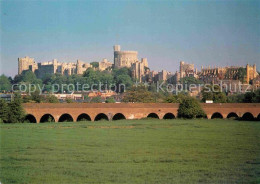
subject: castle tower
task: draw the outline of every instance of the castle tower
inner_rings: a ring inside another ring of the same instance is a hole
[[[115,68],[119,68],[126,67],[130,68],[132,64],[136,62],[137,60],[138,62],[138,52],[136,51],[121,51],[120,49],[120,45],[115,45],[114,48],[114,64]]]
[[[114,51],[120,51],[120,45],[115,45],[114,47]]]
[[[185,65],[184,61],[180,61],[180,78],[183,78],[184,72],[185,72],[183,68],[184,63]]]
[[[141,58],[141,61],[144,65],[144,67],[148,67],[148,63],[147,58]]]
[[[34,58],[31,58],[27,56],[23,58],[18,58],[18,74],[20,74],[25,70],[29,70],[30,68],[33,73],[37,68],[38,70],[38,66],[37,64],[34,60]]]
[[[76,74],[83,74],[82,69],[82,62],[79,60],[77,60],[76,67]]]
[[[54,59],[53,62],[53,67],[54,73],[56,73],[58,68],[58,63],[57,59]]]

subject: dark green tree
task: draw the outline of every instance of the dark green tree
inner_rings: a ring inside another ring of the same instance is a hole
[[[178,117],[181,118],[189,118],[187,119],[198,118],[204,117],[206,116],[205,113],[201,107],[198,101],[194,98],[190,97],[185,97],[187,98],[183,99],[179,106],[178,113]]]
[[[240,67],[238,70],[238,72],[234,75],[233,79],[238,80],[240,80],[243,84],[245,82],[245,78],[247,74],[246,72],[246,68],[244,68]]]
[[[11,89],[11,83],[9,79],[9,78],[4,75],[1,75],[0,78],[0,91],[10,91]]]
[[[116,102],[114,98],[112,97],[110,97],[106,99],[105,102],[108,103],[115,103]]]
[[[9,118],[8,112],[9,114],[9,109],[8,105],[5,100],[1,99],[0,100],[0,118],[4,123],[8,122],[8,116]]]
[[[24,108],[23,110],[22,104],[22,100],[20,94],[14,94],[14,98],[13,101],[12,101],[8,104],[9,108],[8,117],[8,123],[19,123],[23,122],[25,115]]]
[[[50,95],[46,96],[46,102],[49,103],[59,103],[59,101],[57,97],[53,95]]]
[[[36,91],[31,93],[31,100],[37,103],[41,103],[42,99],[43,101],[41,94],[40,96],[40,92],[38,90]]]
[[[66,98],[65,101],[67,103],[73,103],[73,100],[70,98]]]
[[[92,65],[93,68],[99,68],[99,62],[93,61],[95,62],[91,62],[90,65]]]
[[[227,102],[227,98],[225,93],[221,91],[221,88],[217,85],[210,85],[209,87],[209,85],[204,88],[203,87],[202,94],[202,101],[205,102],[207,100],[213,100],[214,103],[225,103]]]
[[[102,102],[102,98],[99,96],[95,96],[97,97],[93,97],[90,102],[93,103],[101,103]]]
[[[183,77],[185,78],[181,78],[179,82],[182,84],[185,90],[189,90],[191,83],[192,85],[196,84],[194,85],[199,84],[203,83],[202,82],[194,77]]]
[[[125,102],[132,102],[147,103],[151,103],[155,102],[155,100],[153,94],[147,90],[148,89],[144,86],[133,86],[131,89],[126,92],[125,93],[125,94],[122,101]]]
[[[252,92],[248,92],[244,94],[243,102],[246,103],[252,103],[256,100],[253,99],[256,99],[256,95],[257,97],[256,93]]]

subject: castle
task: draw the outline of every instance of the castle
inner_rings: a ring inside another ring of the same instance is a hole
[[[18,74],[22,74],[23,71],[29,70],[35,73],[39,77],[41,78],[48,74],[52,74],[59,73],[63,75],[68,75],[77,74],[82,75],[87,69],[92,67],[91,63],[86,63],[80,60],[75,63],[70,62],[70,63],[59,62],[55,59],[51,61],[40,63],[35,62],[34,58],[31,58],[27,56],[23,58],[18,58]],[[99,64],[98,70],[103,71],[111,67],[119,68],[126,67],[131,69],[133,78],[134,78],[141,82],[143,77],[148,70],[148,65],[147,58],[141,58],[141,61],[138,60],[138,51],[120,51],[120,45],[114,45],[114,65],[106,59],[103,59]]]
[[[256,65],[251,66],[248,64],[244,67],[235,66],[219,67],[201,67],[201,71],[196,70],[193,64],[186,63],[181,60],[180,65],[179,72],[176,72],[174,75],[170,72],[163,70],[161,72],[151,71],[148,67],[148,63],[147,58],[141,58],[141,60],[138,59],[138,51],[121,51],[120,45],[116,45],[113,47],[114,51],[114,64],[105,59],[98,63],[99,64],[98,68],[94,68],[95,70],[97,69],[101,71],[108,70],[112,68],[119,68],[126,67],[131,69],[132,74],[132,78],[139,82],[143,82],[144,81],[148,82],[165,81],[171,78],[173,82],[178,83],[182,78],[187,77],[193,77],[205,83],[217,83],[221,80],[241,80],[241,76],[239,76],[241,72],[244,73],[244,77],[243,82],[248,84],[259,75],[256,69]],[[59,62],[55,59],[51,61],[40,63],[36,63],[34,59],[27,56],[23,58],[18,58],[18,74],[20,74],[24,71],[29,70],[35,73],[39,77],[41,78],[48,74],[52,74],[59,73],[63,75],[82,74],[89,68],[93,68],[91,64],[79,60],[75,63],[70,62],[70,63]]]
[[[115,68],[120,68],[124,67],[131,68],[132,73],[132,77],[136,79],[137,81],[141,82],[143,77],[146,73],[148,68],[148,63],[147,58],[141,58],[141,61],[138,60],[138,52],[136,51],[121,51],[120,45],[115,45],[114,48],[114,64]]]
[[[48,74],[52,74],[59,73],[63,75],[69,75],[76,74],[80,75],[84,73],[88,68],[92,68],[92,64],[84,62],[78,59],[76,63],[68,62],[70,63],[60,62],[59,62],[55,59],[52,61],[45,62],[41,63],[36,63],[34,59],[27,56],[23,58],[18,58],[18,74],[22,74],[23,71],[25,71],[29,70],[33,72],[39,77],[41,78]],[[112,63],[107,60],[108,59],[103,59],[99,64],[99,70],[103,71],[104,70],[109,67],[112,67]]]
[[[188,77],[194,77],[205,83],[217,83],[221,80],[239,80],[239,75],[238,77],[239,70],[241,70],[245,73],[244,82],[245,83],[249,84],[250,81],[254,79],[258,76],[258,73],[256,69],[256,65],[255,64],[252,66],[248,64],[244,67],[240,66],[235,66],[217,67],[213,67],[213,68],[209,66],[207,67],[201,67],[201,71],[199,73],[196,68],[195,70],[194,68],[194,64],[190,64],[186,63],[182,60],[180,63],[180,71],[175,73],[175,78],[176,82],[180,81],[181,78]]]

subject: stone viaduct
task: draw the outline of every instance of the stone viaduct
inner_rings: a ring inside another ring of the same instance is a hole
[[[112,104],[106,103],[56,103],[58,104],[50,103],[27,103],[23,105],[26,112],[26,120],[32,122],[37,123],[51,121],[57,122],[70,121],[74,122],[83,120],[96,121],[103,119],[109,120],[128,119],[139,119],[148,117],[162,119],[174,119],[177,115],[179,104],[165,103],[116,103]],[[204,110],[206,114],[208,119],[221,118],[242,118],[246,120],[250,120],[255,119],[260,120],[260,103],[245,103],[241,104],[237,103],[226,103],[206,104],[202,103],[201,105]]]

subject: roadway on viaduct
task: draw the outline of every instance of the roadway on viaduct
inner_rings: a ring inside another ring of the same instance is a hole
[[[96,121],[102,119],[112,120],[125,119],[139,119],[149,117],[157,118],[162,119],[172,119],[177,117],[177,113],[179,104],[167,103],[55,103],[26,103],[22,105],[27,113],[26,120],[32,122],[37,122],[56,121],[54,122],[72,121],[77,122],[75,121],[85,120]],[[238,117],[246,119],[260,119],[260,103],[219,103],[209,104],[201,103],[201,105],[204,110],[206,114],[208,119],[219,118],[236,118]]]

